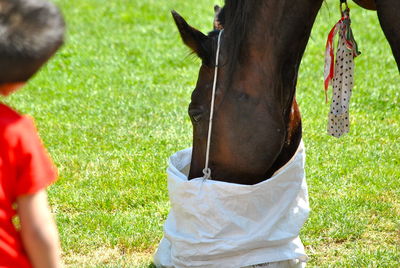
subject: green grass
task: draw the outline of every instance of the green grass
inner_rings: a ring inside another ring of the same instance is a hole
[[[162,235],[162,226],[169,209],[165,170],[168,156],[180,149],[190,146],[192,132],[186,109],[195,83],[200,62],[190,54],[181,42],[169,12],[175,8],[194,26],[206,32],[212,28],[213,4],[223,1],[200,0],[196,1],[114,0],[57,0],[65,15],[68,25],[68,42],[50,63],[36,76],[26,88],[6,100],[11,105],[35,117],[41,136],[59,168],[60,177],[57,183],[49,189],[49,195],[61,236],[64,261],[68,267],[148,267],[151,262],[151,256]],[[324,103],[323,82],[324,47],[327,34],[339,17],[336,1],[328,0],[321,10],[313,30],[299,73],[297,97],[303,115],[304,139],[307,150],[307,174],[312,212],[301,234],[310,258],[309,267],[395,267],[399,265],[400,253],[400,152],[399,74],[388,45],[379,27],[376,13],[366,11],[352,5],[353,30],[362,54],[356,61],[355,85],[351,106],[351,133],[341,139],[331,138],[325,132],[329,105]]]

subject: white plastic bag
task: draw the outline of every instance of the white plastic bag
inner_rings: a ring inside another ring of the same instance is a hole
[[[242,185],[198,178],[187,181],[187,174],[182,172],[190,165],[191,155],[191,148],[180,151],[170,157],[168,170],[168,188],[171,205],[171,209],[164,227],[164,236],[154,257],[154,262],[157,267],[179,267],[236,268],[259,264],[291,260],[299,260],[304,263],[307,258],[303,245],[298,235],[309,213],[308,193],[304,170],[305,154],[302,141],[295,156],[271,178],[256,185]]]

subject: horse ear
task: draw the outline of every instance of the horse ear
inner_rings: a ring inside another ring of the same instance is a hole
[[[206,59],[207,55],[207,50],[205,46],[205,43],[209,37],[208,37],[202,33],[198,30],[190,26],[177,12],[173,10],[171,12],[182,39],[185,44],[195,53],[202,59]]]
[[[214,20],[213,24],[214,30],[221,30],[225,27],[223,26],[224,22],[224,9],[217,5],[214,6],[215,17],[214,15]]]

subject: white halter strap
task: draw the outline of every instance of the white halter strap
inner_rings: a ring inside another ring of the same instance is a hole
[[[219,57],[220,45],[220,41],[223,30],[219,31],[216,54],[215,67],[213,85],[211,99],[210,115],[207,142],[206,154],[205,167],[203,170],[203,178],[206,179],[210,179],[211,177],[211,170],[209,167],[209,160],[210,148],[211,136],[212,126],[214,111],[214,106],[216,89],[218,72]]]

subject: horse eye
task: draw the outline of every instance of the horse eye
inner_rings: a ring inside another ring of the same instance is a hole
[[[200,110],[190,110],[189,113],[190,118],[195,122],[199,122],[201,120],[203,112]]]
[[[201,119],[201,115],[199,114],[197,115],[192,116],[192,117],[195,122],[199,122]]]

